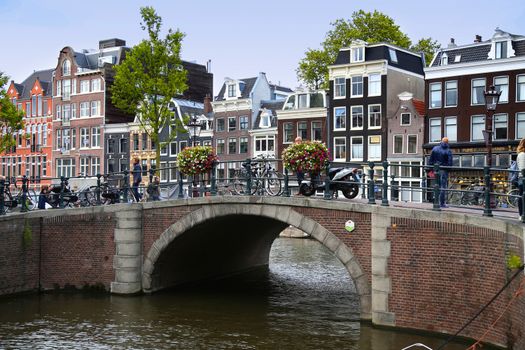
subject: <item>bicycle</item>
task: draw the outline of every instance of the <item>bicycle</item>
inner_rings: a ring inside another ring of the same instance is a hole
[[[233,187],[234,193],[240,195],[248,193],[248,181],[251,181],[251,187],[250,194],[253,195],[257,193],[261,194],[266,193],[271,196],[278,196],[282,190],[282,180],[284,176],[275,170],[269,157],[254,158],[250,168],[250,172],[248,172],[248,162],[242,162],[242,168],[235,171],[233,179]]]
[[[18,206],[18,204],[22,205],[23,189],[18,187],[16,178],[13,177],[10,182],[5,182],[4,195],[4,213],[8,213],[14,209]],[[37,207],[38,201],[38,197],[36,193],[33,189],[28,189],[26,193],[26,206],[27,210],[33,210]],[[15,189],[19,189],[15,196],[11,192],[11,183],[13,183]]]

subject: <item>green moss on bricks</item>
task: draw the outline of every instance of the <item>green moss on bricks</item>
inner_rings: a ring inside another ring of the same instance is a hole
[[[31,246],[32,240],[33,240],[32,233],[32,229],[27,219],[25,220],[24,220],[23,239],[23,247],[26,249]]]

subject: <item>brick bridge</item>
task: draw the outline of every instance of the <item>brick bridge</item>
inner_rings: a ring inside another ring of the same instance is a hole
[[[267,264],[272,243],[283,229],[292,225],[309,234],[332,252],[346,268],[355,285],[360,298],[361,318],[378,325],[446,333],[453,333],[483,306],[506,282],[510,273],[506,267],[506,259],[511,252],[523,258],[524,244],[524,226],[516,222],[452,212],[438,212],[416,209],[384,207],[343,201],[327,201],[303,198],[235,197],[210,197],[151,203],[129,204],[15,214],[0,218],[0,295],[35,290],[43,290],[72,287],[79,288],[97,286],[118,294],[148,293],[189,282],[223,276]],[[504,346],[514,345],[514,349],[525,349],[525,303],[522,297],[513,304],[488,338],[490,342]],[[499,315],[517,288],[520,277],[482,316],[460,335],[472,338],[479,337]],[[352,233],[345,231],[344,224],[349,218],[357,224]]]

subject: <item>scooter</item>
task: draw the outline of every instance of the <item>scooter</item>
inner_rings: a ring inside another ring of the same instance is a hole
[[[330,180],[329,190],[337,197],[338,191],[341,191],[346,198],[351,199],[355,198],[359,192],[359,188],[360,178],[359,169],[355,168],[330,168],[328,172],[328,176]],[[299,193],[305,196],[312,196],[318,190],[324,190],[326,184],[314,178],[311,181],[303,180],[299,188]]]

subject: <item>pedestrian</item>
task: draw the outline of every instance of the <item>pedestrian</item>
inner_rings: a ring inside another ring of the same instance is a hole
[[[304,179],[304,175],[303,171],[298,169],[296,172],[297,179],[298,185],[299,187]],[[303,140],[302,139],[300,136],[297,136],[294,141],[294,144],[301,144]]]
[[[443,137],[441,143],[437,145],[432,149],[429,161],[429,165],[436,165],[447,167],[452,166],[452,153],[449,147],[449,141],[447,137]],[[439,199],[441,208],[449,208],[445,201],[446,191],[448,188],[448,169],[440,169],[439,175],[440,185],[440,197]]]
[[[139,202],[141,198],[141,194],[138,191],[139,186],[142,181],[142,169],[140,165],[140,161],[139,158],[134,158],[133,163],[133,168],[132,172],[133,178],[132,188],[132,192],[134,196],[136,201]]]
[[[160,201],[160,180],[158,176],[154,176],[151,183],[148,184],[147,192],[148,194],[148,201]]]
[[[39,195],[38,204],[38,209],[46,209],[46,205],[48,202],[48,196],[50,192],[49,186],[47,185],[43,185],[41,188]]]
[[[519,169],[518,178],[518,191],[520,197],[518,201],[519,217],[520,221],[522,220],[524,215],[523,210],[524,210],[522,201],[522,197],[524,192],[524,185],[523,181],[522,170],[525,169],[525,138],[520,140],[517,149],[517,156],[516,160],[518,171]]]

